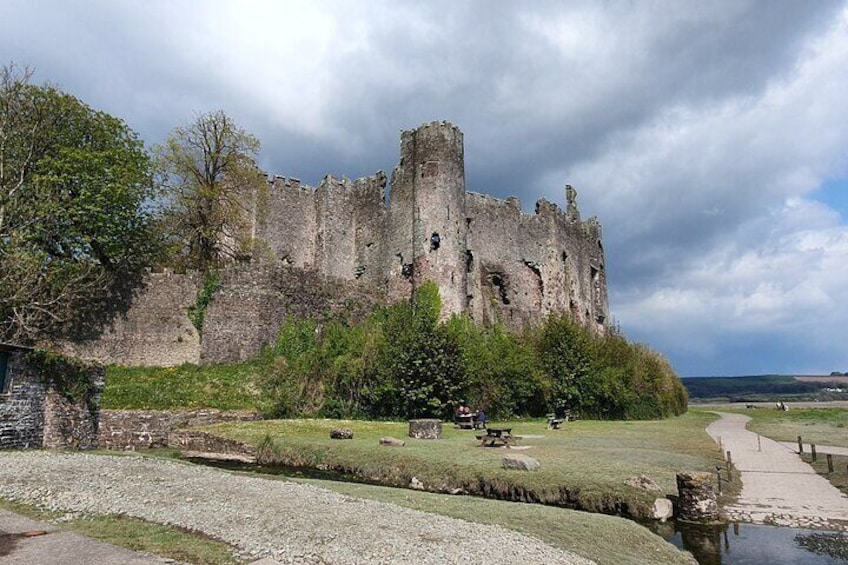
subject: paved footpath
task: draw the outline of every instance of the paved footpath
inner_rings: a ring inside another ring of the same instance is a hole
[[[759,447],[757,434],[746,429],[750,417],[740,414],[716,412],[722,417],[707,427],[708,434],[721,445],[723,451],[730,451],[733,465],[741,472],[742,490],[738,500],[732,505],[724,507],[729,520],[797,527],[848,531],[848,498],[817,473],[788,446],[761,436]]]

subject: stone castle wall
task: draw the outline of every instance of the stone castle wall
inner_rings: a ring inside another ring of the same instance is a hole
[[[324,319],[330,315],[359,318],[380,303],[408,300],[423,281],[435,281],[442,297],[443,318],[463,312],[479,323],[498,321],[514,328],[541,322],[552,312],[568,312],[582,323],[602,333],[609,319],[601,229],[596,219],[581,221],[576,202],[576,191],[566,186],[566,211],[543,199],[537,203],[535,214],[524,214],[516,198],[504,200],[465,191],[463,135],[458,128],[446,122],[433,122],[401,134],[400,160],[389,181],[383,172],[355,180],[326,176],[315,189],[296,179],[277,176],[269,180],[266,192],[245,195],[253,211],[246,224],[258,243],[253,261],[226,270],[207,310],[201,337],[187,317],[188,308],[194,304],[202,282],[197,275],[152,275],[134,297],[129,309],[115,318],[100,339],[68,345],[65,349],[84,358],[129,365],[173,365],[185,362],[227,362],[247,359],[276,338],[280,325],[290,316]]]
[[[98,338],[74,341],[70,339],[55,344],[69,355],[101,362],[132,366],[172,366],[184,363],[199,363],[201,354],[200,335],[188,316],[188,309],[194,305],[202,280],[197,273],[181,274],[167,272],[150,274],[141,285],[134,291],[130,307],[125,311],[117,312]]]
[[[201,349],[201,357],[204,362],[231,362],[245,360],[257,354],[263,346],[274,342],[281,326],[287,318],[309,318],[321,320],[337,318],[359,321],[382,302],[382,296],[375,288],[363,282],[324,277],[313,271],[305,271],[275,263],[260,265],[251,265],[231,269],[223,273],[221,287],[214,295],[205,316]]]

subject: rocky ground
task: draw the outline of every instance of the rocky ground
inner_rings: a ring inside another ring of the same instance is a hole
[[[267,557],[281,563],[316,564],[402,563],[429,564],[463,563],[468,564],[588,564],[593,562],[547,545],[538,540],[498,527],[467,522],[373,501],[359,499],[302,484],[232,474],[223,471],[171,461],[138,457],[115,457],[86,454],[32,451],[24,452],[0,452],[0,497],[72,514],[122,514],[202,532],[235,546],[240,557],[251,561]]]

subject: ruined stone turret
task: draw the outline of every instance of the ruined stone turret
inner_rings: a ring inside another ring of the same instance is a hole
[[[434,281],[441,293],[443,318],[464,311],[466,306],[466,218],[463,137],[458,128],[446,122],[434,122],[402,133],[400,163],[394,171],[389,199],[388,265],[389,299],[407,299],[423,281]]]

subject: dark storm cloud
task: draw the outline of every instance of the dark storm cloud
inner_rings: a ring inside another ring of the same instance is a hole
[[[583,216],[598,215],[603,223],[613,312],[628,334],[665,352],[682,373],[707,373],[727,360],[733,343],[751,343],[749,369],[767,371],[814,365],[809,359],[766,358],[767,344],[808,338],[816,342],[803,351],[826,367],[848,365],[846,354],[828,338],[848,321],[848,276],[848,233],[842,218],[810,197],[823,185],[838,186],[848,174],[848,133],[836,125],[848,122],[848,9],[843,1],[804,3],[789,1],[633,2],[289,2],[119,3],[103,1],[39,2],[8,0],[0,5],[0,58],[35,66],[38,80],[51,80],[94,106],[124,118],[149,143],[161,142],[170,129],[196,112],[222,108],[263,142],[261,164],[269,173],[295,176],[313,185],[327,173],[357,177],[396,166],[399,132],[432,120],[452,120],[465,134],[467,186],[472,190],[521,198],[528,213],[540,196],[563,205],[563,185],[575,184]]]

